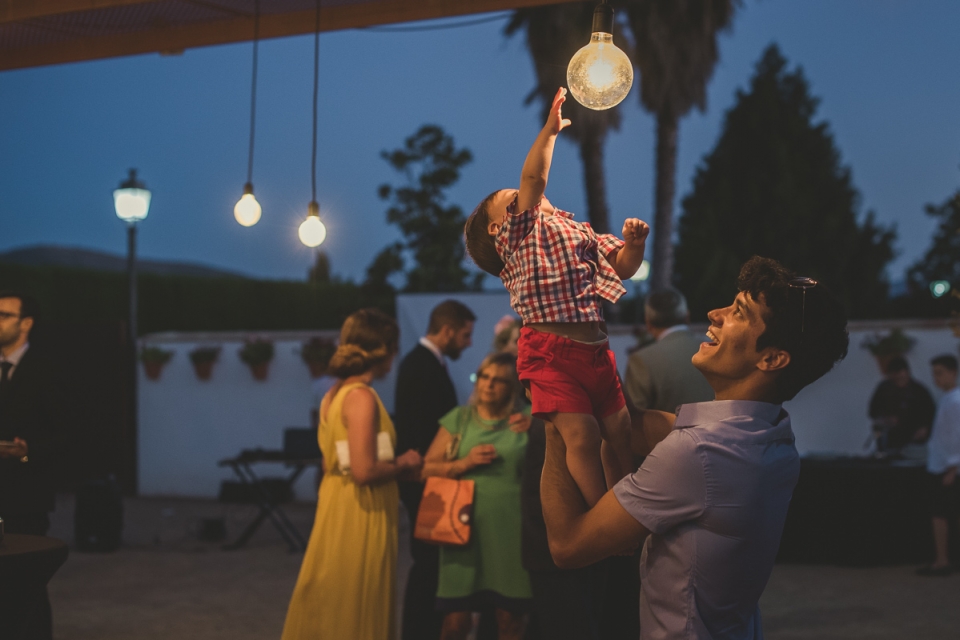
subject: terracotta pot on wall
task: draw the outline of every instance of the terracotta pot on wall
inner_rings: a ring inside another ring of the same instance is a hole
[[[212,361],[207,361],[205,362],[193,362],[193,367],[198,379],[205,381],[211,379],[213,366],[216,362]]]
[[[262,381],[266,380],[268,376],[269,366],[270,362],[257,363],[259,364],[250,365],[251,372],[255,380]]]
[[[143,362],[144,371],[147,378],[151,380],[159,380],[164,364],[160,362]]]

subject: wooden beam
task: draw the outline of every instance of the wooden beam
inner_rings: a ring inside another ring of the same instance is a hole
[[[0,71],[150,53],[173,53],[196,47],[251,41],[253,32],[253,18],[233,15],[225,19],[159,27],[116,34],[75,38],[52,44],[3,50],[0,59]],[[557,0],[357,0],[353,3],[321,8],[321,31],[331,31],[458,16],[557,3]],[[260,38],[267,39],[307,34],[314,32],[315,12],[311,10],[277,14],[265,14],[260,17]],[[51,4],[63,6],[95,5],[97,10],[109,5],[137,4],[136,0],[50,0]],[[48,0],[0,0],[25,14],[28,5],[46,5]],[[42,24],[32,25],[42,28]]]

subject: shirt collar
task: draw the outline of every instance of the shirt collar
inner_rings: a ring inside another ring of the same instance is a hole
[[[782,405],[763,402],[739,400],[715,400],[708,402],[694,403],[681,405],[675,424],[676,428],[690,427],[713,423],[730,421],[737,418],[749,418],[749,421],[737,422],[747,429],[752,422],[758,423],[754,430],[759,430],[766,425],[776,425],[783,410]]]
[[[426,337],[422,337],[418,340],[420,344],[432,352],[442,365],[446,366],[446,360],[444,355],[436,345]]]
[[[663,330],[657,339],[659,341],[671,334],[680,331],[687,331],[689,328],[687,324],[678,324],[680,325],[675,325]]]
[[[23,345],[8,356],[0,355],[0,361],[3,361],[12,363],[14,367],[18,366],[21,359],[29,346],[29,342],[25,342]]]

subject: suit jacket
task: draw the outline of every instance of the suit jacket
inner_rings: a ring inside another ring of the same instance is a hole
[[[691,358],[698,350],[702,340],[687,330],[679,330],[665,336],[656,342],[640,349],[629,357],[624,390],[639,409],[651,409],[674,413],[680,404],[709,401],[714,399],[715,394],[705,378],[691,363]]]
[[[396,384],[394,422],[397,435],[397,455],[414,448],[423,456],[439,430],[439,419],[458,405],[455,388],[446,370],[432,352],[423,345],[419,344],[402,359],[399,367]],[[404,482],[400,484],[400,494],[411,513],[411,517],[415,517],[422,491],[422,483]]]
[[[0,458],[0,518],[7,513],[43,513],[53,510],[55,493],[54,470],[58,427],[55,407],[59,404],[49,362],[31,347],[25,353],[13,372],[0,400],[0,440],[11,440],[16,436],[26,441],[28,448],[28,462],[22,462],[17,458]]]

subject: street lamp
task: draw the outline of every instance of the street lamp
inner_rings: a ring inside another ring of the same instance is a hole
[[[129,293],[128,326],[130,357],[130,439],[132,446],[133,461],[137,460],[137,339],[138,335],[137,324],[136,234],[136,224],[147,217],[151,200],[151,193],[142,182],[137,179],[136,169],[130,169],[128,178],[113,192],[116,215],[128,225],[128,257],[127,264]],[[135,461],[131,477],[135,489],[137,481]]]

